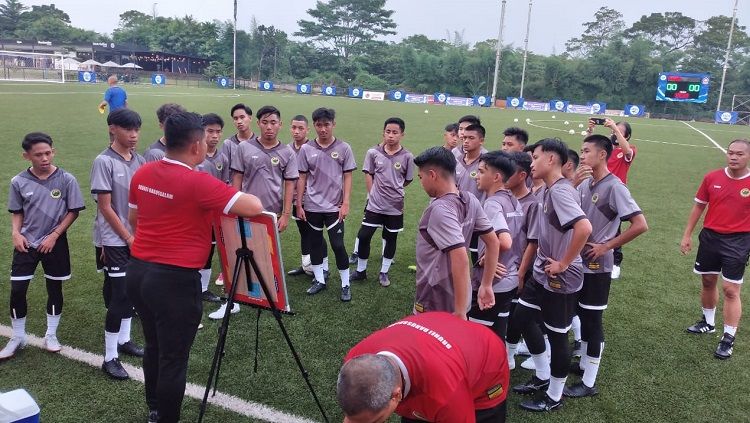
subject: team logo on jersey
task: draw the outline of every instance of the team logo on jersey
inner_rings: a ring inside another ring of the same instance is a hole
[[[394,162],[394,168],[398,170],[399,168],[400,170],[402,166],[400,162],[396,162],[395,164]]]
[[[600,263],[596,262],[589,262],[588,264],[588,268],[591,270],[599,270],[601,267]]]
[[[555,278],[549,278],[548,281],[550,288],[555,289],[561,289],[562,287],[562,283],[559,279]]]
[[[476,171],[472,171],[470,174],[471,179],[472,178],[476,178],[477,177],[477,173]]]
[[[598,193],[594,193],[591,198],[592,203],[596,204],[599,198],[599,194]]]
[[[223,164],[221,163],[216,163],[215,166],[218,171],[221,171],[223,168]]]
[[[623,151],[622,153],[621,151],[617,156],[618,159],[622,159],[624,155]]]
[[[746,198],[750,196],[750,190],[749,188],[745,188],[740,191],[740,195],[744,198]]]
[[[334,159],[338,159],[339,157],[339,153],[335,151],[331,153],[331,157]]]
[[[60,190],[58,189],[53,189],[52,191],[51,189],[50,195],[53,199],[57,199],[61,198],[62,194]]]
[[[279,158],[274,156],[274,157],[271,158],[271,161],[272,165],[276,166],[279,165],[280,161]]]
[[[425,310],[423,305],[419,303],[415,303],[414,306],[414,310],[418,313],[423,313]]]
[[[503,388],[501,384],[498,384],[487,391],[487,394],[489,399],[493,399],[498,397],[504,393]]]

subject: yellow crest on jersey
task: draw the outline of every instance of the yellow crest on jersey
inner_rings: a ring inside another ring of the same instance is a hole
[[[60,190],[58,189],[53,189],[52,191],[51,189],[50,195],[53,199],[57,199],[61,198],[62,194]]]
[[[271,158],[271,161],[272,165],[276,166],[279,165],[280,161],[279,158],[274,156],[274,157]]]
[[[744,198],[746,198],[750,196],[750,190],[749,188],[745,188],[740,191],[740,195]]]
[[[400,162],[396,162],[395,164],[394,162],[394,168],[397,169],[401,169],[402,166]]]
[[[335,151],[331,153],[331,157],[334,159],[338,159],[339,157],[339,153]]]
[[[599,198],[599,194],[598,193],[594,193],[591,198],[592,203],[596,203],[597,202]]]

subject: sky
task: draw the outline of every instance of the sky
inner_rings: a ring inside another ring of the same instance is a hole
[[[588,0],[533,0],[529,46],[531,51],[541,54],[559,53],[564,51],[566,41],[581,34],[584,22],[591,21],[596,10],[605,5],[620,11],[628,25],[653,12],[679,11],[688,16],[701,20],[717,15],[731,16],[735,0],[640,0],[618,1]],[[456,31],[463,34],[464,41],[472,43],[498,37],[501,0],[387,0],[386,7],[395,11],[393,18],[397,25],[397,35],[388,39],[395,41],[416,34],[423,34],[434,39],[445,39]],[[53,3],[69,15],[74,26],[109,34],[117,27],[120,13],[133,9],[150,14],[155,10],[157,15],[171,17],[190,15],[199,21],[227,20],[232,18],[233,0],[161,0],[93,1],[75,0],[51,0],[43,1],[21,0],[27,6]],[[273,25],[291,35],[298,29],[297,20],[310,18],[305,11],[315,6],[316,0],[281,0],[277,2],[238,0],[238,28],[248,29],[253,14],[259,24]],[[528,0],[507,0],[504,36],[504,44],[523,47],[529,4]],[[737,16],[740,24],[750,24],[750,2],[740,2]]]

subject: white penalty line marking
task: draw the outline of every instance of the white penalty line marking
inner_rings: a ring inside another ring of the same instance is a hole
[[[720,150],[724,153],[726,154],[727,151],[713,139],[705,133],[689,124],[688,122],[682,121],[682,123],[702,135],[706,138],[712,143]]]
[[[259,419],[270,422],[297,423],[313,423],[312,420],[289,414],[283,412],[262,404],[246,401],[237,397],[217,391],[215,396],[209,395],[208,403],[228,410],[243,416]],[[64,357],[99,369],[104,360],[103,356],[64,345],[58,354]],[[184,395],[202,402],[205,390],[204,386],[188,383]],[[144,383],[144,377],[142,368],[125,363],[121,363],[133,380]],[[28,345],[44,349],[44,339],[34,335],[27,334]],[[0,325],[0,336],[12,337],[12,328],[5,325]]]

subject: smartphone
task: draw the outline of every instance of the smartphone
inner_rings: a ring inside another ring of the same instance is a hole
[[[604,125],[606,121],[606,119],[605,118],[601,118],[593,117],[589,119],[594,122],[595,125]]]

